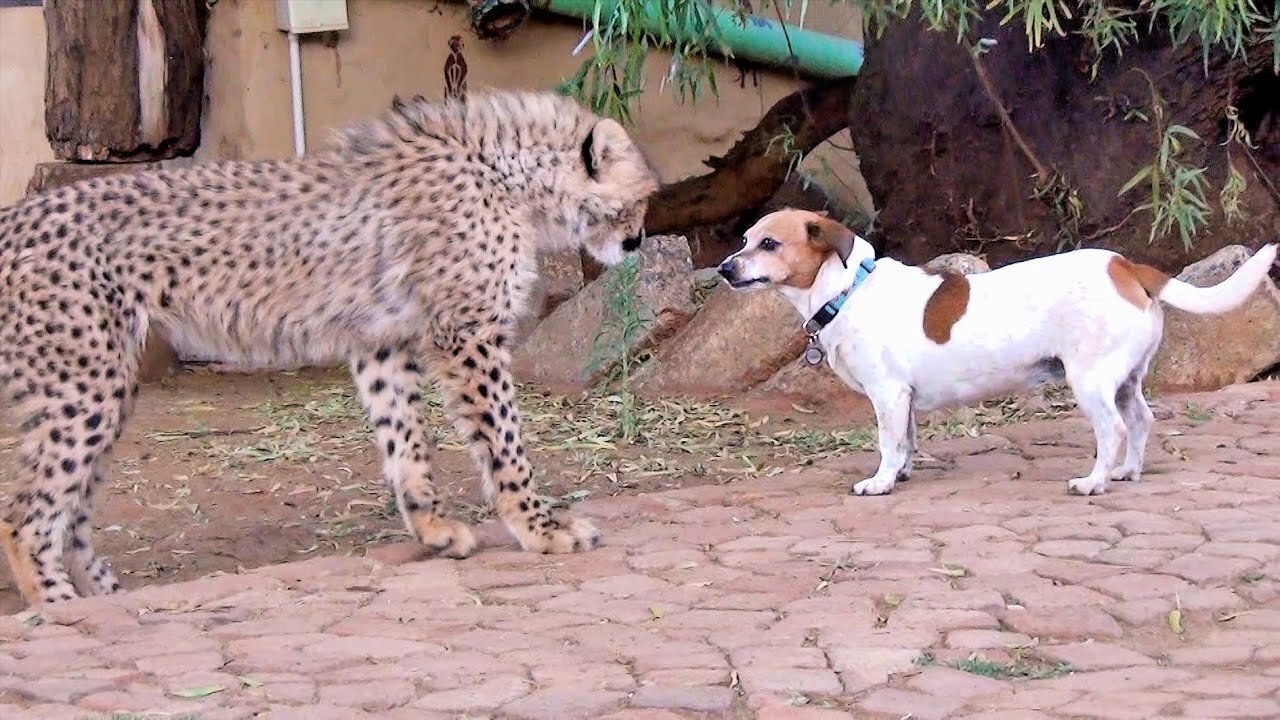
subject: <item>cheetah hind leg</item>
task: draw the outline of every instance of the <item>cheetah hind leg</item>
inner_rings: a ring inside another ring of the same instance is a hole
[[[447,557],[464,558],[473,553],[477,544],[471,529],[465,524],[442,517],[438,499],[431,481],[431,446],[426,438],[421,407],[422,370],[405,349],[384,347],[371,352],[354,354],[351,363],[352,374],[382,456],[384,477],[395,493],[396,502],[408,531],[422,544],[436,554]]]
[[[35,492],[28,490],[19,492],[8,509],[6,517],[0,521],[0,540],[20,593],[30,606],[37,606],[44,603],[71,600],[78,595],[64,564],[64,547],[67,537],[65,521],[54,520],[62,514],[55,512],[51,499],[53,495],[42,489]]]

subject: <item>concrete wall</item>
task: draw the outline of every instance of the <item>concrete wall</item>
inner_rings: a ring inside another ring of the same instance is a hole
[[[347,0],[351,29],[335,35],[333,44],[318,36],[304,36],[301,45],[307,147],[324,143],[333,130],[385,110],[393,94],[441,97],[444,85],[443,68],[451,35],[462,35],[471,92],[488,86],[550,89],[577,69],[582,58],[570,55],[584,33],[581,22],[539,15],[500,45],[474,38],[466,24],[466,5],[412,0]],[[274,3],[267,0],[219,0],[212,8],[207,41],[206,100],[199,159],[285,157],[293,153],[287,37],[275,27]],[[670,92],[658,90],[658,81],[670,58],[655,53],[648,63],[650,86],[638,104],[637,134],[667,182],[707,171],[700,161],[729,147],[743,130],[753,126],[766,109],[798,86],[793,78],[783,73],[759,72],[759,86],[739,87],[736,68],[718,62],[719,103],[707,97],[696,107],[678,104]],[[41,8],[0,9],[0,194],[0,204],[7,204],[21,195],[34,163],[52,158],[43,129],[44,29]],[[861,26],[853,9],[812,2],[805,21],[806,28],[857,38]]]
[[[35,164],[53,159],[53,154],[45,135],[44,112],[45,70],[45,28],[42,8],[37,7],[0,8],[0,206],[8,205],[23,194]]]

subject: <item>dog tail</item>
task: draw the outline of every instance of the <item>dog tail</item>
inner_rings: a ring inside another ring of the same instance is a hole
[[[1216,285],[1202,288],[1171,278],[1161,282],[1162,273],[1140,274],[1138,280],[1153,297],[1178,309],[1196,314],[1215,314],[1227,312],[1243,304],[1266,277],[1277,256],[1277,243],[1271,243],[1262,247],[1230,276]]]

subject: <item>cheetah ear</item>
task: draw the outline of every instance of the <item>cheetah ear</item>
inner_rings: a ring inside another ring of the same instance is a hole
[[[581,149],[581,155],[587,174],[591,179],[596,180],[604,166],[616,155],[615,151],[617,146],[627,141],[627,134],[621,125],[614,120],[606,118],[598,121],[584,140]]]
[[[806,232],[809,240],[813,245],[828,252],[834,251],[840,259],[843,265],[847,268],[847,261],[852,252],[856,238],[856,234],[842,225],[825,217],[817,217],[805,223]]]

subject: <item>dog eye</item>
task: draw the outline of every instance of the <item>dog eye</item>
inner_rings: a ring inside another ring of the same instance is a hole
[[[775,250],[779,247],[779,243],[775,240],[771,238],[764,238],[760,244],[760,248],[766,251],[771,251]]]

